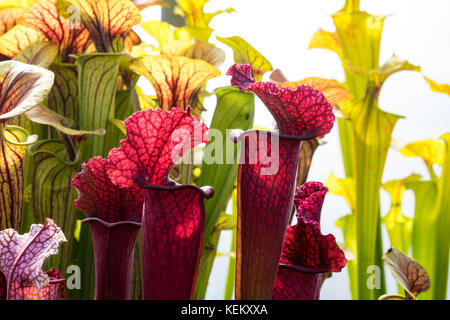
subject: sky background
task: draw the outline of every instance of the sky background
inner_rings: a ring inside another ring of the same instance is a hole
[[[450,0],[421,1],[417,0],[361,0],[361,9],[373,14],[389,15],[385,23],[381,47],[381,65],[394,54],[422,68],[422,73],[405,71],[391,76],[383,87],[379,101],[380,109],[407,117],[398,121],[393,133],[394,138],[407,143],[427,138],[436,138],[450,130],[450,96],[431,92],[422,75],[429,77],[440,83],[450,83]],[[308,1],[300,0],[211,0],[205,7],[206,13],[233,7],[237,12],[219,15],[211,22],[210,27],[215,30],[210,40],[225,51],[227,58],[221,69],[222,76],[209,81],[207,89],[211,91],[218,87],[229,85],[229,77],[225,76],[226,70],[233,62],[232,50],[216,40],[215,36],[227,37],[238,35],[242,37],[265,56],[276,69],[280,69],[289,80],[293,81],[312,76],[328,78],[344,81],[344,74],[338,57],[330,51],[318,49],[308,50],[308,44],[313,34],[320,28],[330,31],[335,31],[330,15],[342,8],[344,1],[332,0]],[[308,180],[324,182],[330,173],[342,178],[344,174],[336,125],[325,138],[326,144],[319,147],[314,156]],[[396,150],[389,150],[382,182],[407,177],[414,172],[422,175],[428,180],[428,173],[420,160],[401,156]],[[343,235],[340,229],[334,226],[335,221],[350,211],[344,199],[328,194],[323,205],[321,227],[324,234],[333,233],[338,241],[343,242]],[[331,279],[326,280],[321,292],[321,299],[350,299],[347,271],[346,267],[341,273],[335,273]],[[223,256],[216,259],[207,293],[207,299],[222,299],[229,257]],[[256,97],[255,125],[272,129],[274,125],[273,117]],[[411,191],[406,191],[402,205],[402,209],[405,215],[412,217],[414,209],[414,198]],[[205,100],[206,111],[203,115],[205,122],[210,124],[216,101],[215,96]],[[143,21],[160,19],[160,8],[153,7],[143,10]],[[232,232],[223,232],[219,246],[219,252],[228,252]],[[391,206],[388,194],[381,190],[381,211],[384,216]],[[396,292],[396,287],[391,274],[386,272],[388,292]],[[147,94],[153,92],[150,83],[141,79],[139,83]],[[383,230],[385,252],[390,247],[387,231]],[[136,27],[137,32],[148,42],[154,42],[151,37],[147,37]],[[263,80],[268,80],[268,73]]]

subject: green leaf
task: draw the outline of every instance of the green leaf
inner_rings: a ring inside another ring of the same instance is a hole
[[[40,67],[47,68],[52,64],[58,54],[58,44],[46,41],[39,41],[34,43],[33,43],[20,52],[14,59],[14,60],[29,64],[32,64]]]
[[[105,129],[99,129],[92,131],[88,131],[72,129],[64,124],[72,122],[72,121],[54,112],[42,105],[40,105],[24,113],[32,121],[41,124],[45,124],[50,126],[67,135],[76,136],[99,135],[105,135]]]
[[[213,232],[219,232],[223,230],[232,230],[236,228],[236,222],[232,215],[225,213],[221,213],[213,230]]]
[[[339,219],[334,224],[341,229],[344,235],[344,244],[351,252],[356,253],[357,249],[356,229],[355,222],[354,213],[352,213],[344,216]],[[347,266],[349,273],[351,294],[353,299],[358,297],[357,293],[358,288],[357,269],[357,256],[355,259],[347,261]]]
[[[412,248],[413,258],[427,269],[433,285],[432,287],[442,285],[442,282],[437,279],[435,275],[435,250],[436,243],[435,239],[436,229],[436,221],[435,212],[437,192],[437,183],[434,181],[411,181],[406,183],[406,188],[413,191],[415,198],[415,208],[412,232]],[[419,296],[422,299],[433,299],[433,289]]]
[[[233,50],[234,58],[234,62],[238,64],[251,64],[252,66],[253,77],[258,81],[261,81],[263,74],[273,69],[273,68],[269,61],[260,53],[247,42],[239,36],[235,36],[226,38],[218,37],[215,38],[228,46]]]
[[[32,184],[32,194],[31,201],[33,212],[34,221],[37,223],[43,223],[46,218],[51,218],[59,225],[66,235],[68,242],[62,245],[59,254],[48,259],[49,266],[53,266],[59,270],[65,271],[71,263],[71,254],[77,217],[76,210],[74,202],[77,197],[77,193],[75,189],[71,188],[70,183],[78,168],[76,162],[71,162],[67,154],[65,144],[57,140],[44,140],[34,145],[31,149],[31,153],[33,157],[34,166]]]
[[[124,120],[130,116],[133,112],[132,89],[122,90],[116,92],[115,113],[115,119],[109,119],[107,126],[107,130],[108,134],[105,140],[105,150],[110,150],[115,147],[119,147],[120,140],[126,138],[126,130],[122,120]]]
[[[413,71],[420,72],[421,68],[417,66],[411,64],[407,61],[399,59],[396,55],[393,55],[387,62],[380,67],[372,70],[369,73],[369,80],[373,82],[374,85],[381,88],[384,83],[389,76],[398,72],[403,71]]]
[[[141,241],[141,234],[140,230],[135,245],[134,252],[133,269],[131,282],[130,287],[130,300],[144,300],[143,283],[142,258]]]
[[[199,186],[209,185],[220,191],[212,198],[205,203],[206,220],[205,225],[205,238],[207,238],[211,233],[221,212],[223,212],[231,195],[237,174],[238,152],[238,148],[231,140],[229,136],[230,130],[235,129],[247,130],[252,127],[254,116],[254,97],[252,94],[242,93],[235,87],[223,87],[216,89],[215,93],[217,97],[217,104],[210,127],[210,134],[214,132],[221,132],[221,137],[210,136],[208,147],[205,149],[201,175],[198,182]],[[216,163],[210,163],[214,158],[218,159]],[[221,150],[225,150],[226,152],[216,155]]]
[[[448,231],[450,224],[450,201],[448,196],[450,193],[450,133],[446,133],[440,137],[445,142],[445,149],[444,164],[442,168],[442,173],[438,183],[437,205],[436,220],[436,240],[435,252],[436,262],[435,267],[436,279],[438,279],[442,282],[434,284],[433,290],[435,299],[445,299],[447,292],[447,283],[444,279],[448,279],[448,275],[450,251],[450,234]]]
[[[80,102],[79,106],[80,114],[80,129],[90,131],[102,128],[106,129],[110,119],[115,119],[115,98],[117,77],[120,61],[122,54],[95,53],[82,55],[76,57],[76,61],[78,68],[78,77]],[[105,140],[108,133],[104,136],[92,136],[88,138],[84,146],[84,160],[100,155],[107,156],[109,150],[105,149]]]
[[[231,243],[229,263],[225,289],[224,296],[224,300],[232,300],[234,289],[235,284],[236,266],[236,246],[237,230],[235,227],[232,231],[232,239]],[[237,189],[235,189],[232,196],[233,213],[232,216],[234,222],[237,223]]]
[[[8,126],[5,128],[0,125],[0,192],[2,195],[0,198],[0,229],[14,228],[16,230],[20,230],[22,213],[24,182],[24,160],[27,146],[30,142],[33,143],[35,139],[31,140],[25,130],[15,126]]]
[[[48,101],[48,108],[54,112],[64,117],[73,121],[73,128],[78,129],[80,115],[80,110],[78,78],[78,74],[76,65],[63,63],[54,63],[50,66],[50,70],[55,74],[55,84],[49,94]]]
[[[377,90],[369,91],[365,98],[358,102],[341,110],[350,120],[353,126],[354,146],[354,170],[356,189],[356,204],[355,208],[357,236],[358,286],[359,298],[368,299],[374,299],[374,290],[368,290],[366,283],[366,271],[369,266],[375,265],[376,257],[377,226],[379,222],[379,191],[386,158],[391,139],[392,130],[400,116],[388,113],[379,109],[377,101]]]
[[[381,38],[385,17],[383,16],[371,15],[366,12],[360,11],[340,11],[332,16],[335,25],[342,54],[342,60],[344,64],[348,64],[352,67],[345,69],[347,87],[354,95],[356,100],[360,99],[364,97],[367,83],[367,79],[363,76],[356,73],[352,70],[359,70],[366,74],[379,67],[379,55]]]
[[[215,93],[217,97],[217,104],[210,127],[212,132],[221,132],[221,137],[210,136],[209,149],[205,150],[205,154],[203,159],[201,175],[197,184],[200,186],[209,185],[221,192],[216,192],[215,196],[205,203],[205,210],[206,218],[204,236],[205,234],[204,252],[202,253],[201,264],[202,269],[198,276],[195,295],[196,299],[203,299],[214,259],[211,255],[215,255],[215,249],[207,249],[210,248],[216,248],[218,239],[219,232],[215,233],[213,231],[221,212],[224,211],[232,193],[236,179],[237,174],[239,154],[237,145],[232,142],[229,135],[231,129],[236,129],[247,130],[252,127],[254,116],[254,95],[244,92],[240,92],[237,87],[224,87],[216,89]],[[212,155],[221,151],[225,149],[226,153],[216,155],[216,158],[222,163],[208,163]]]
[[[401,206],[403,195],[406,190],[406,183],[419,180],[421,176],[413,174],[406,178],[399,180],[394,180],[384,183],[382,186],[389,194],[391,198],[391,207],[388,213],[382,220],[386,227],[389,235],[391,246],[398,248],[403,252],[408,252],[411,244],[411,239],[413,223],[413,219],[405,216],[402,212]]]

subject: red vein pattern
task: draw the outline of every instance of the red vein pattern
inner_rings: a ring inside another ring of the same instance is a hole
[[[93,157],[86,163],[82,164],[82,171],[76,174],[72,181],[71,185],[77,188],[79,196],[74,205],[89,217],[82,222],[89,225],[93,242],[96,274],[96,300],[128,300],[130,291],[131,275],[133,268],[133,259],[134,247],[139,230],[143,207],[144,193],[139,187],[121,188],[113,184],[108,176],[108,172],[111,168],[109,161],[100,157]]]
[[[131,63],[130,68],[137,73],[144,76],[150,81],[156,92],[161,108],[169,112],[174,106],[184,110],[188,104],[192,102],[195,97],[195,93],[210,79],[220,75],[220,71],[206,61],[198,59],[192,59],[181,56],[147,56]]]
[[[236,299],[271,299],[284,237],[292,207],[297,169],[300,152],[301,140],[295,137],[286,136],[264,131],[247,131],[238,138],[243,143],[241,156],[245,163],[239,165],[237,182],[238,188],[237,260],[236,279]],[[264,172],[263,169],[269,169],[271,164],[275,170],[271,172]],[[270,163],[268,155],[275,156]]]
[[[124,39],[130,32],[132,27],[140,23],[141,16],[137,7],[130,0],[67,0],[68,3],[80,9],[81,17],[81,22],[89,32],[91,38],[98,52],[110,52],[116,50],[114,43],[115,39],[120,38]]]
[[[304,140],[319,137],[325,135],[332,129],[335,118],[332,110],[332,106],[321,92],[305,85],[297,86],[296,90],[286,87],[278,87],[275,83],[255,81],[251,74],[251,65],[246,64],[240,65],[235,64],[229,68],[227,75],[232,75],[231,84],[238,86],[240,91],[244,91],[248,90],[254,92],[264,103],[275,119],[280,133],[300,137]]]
[[[88,46],[92,42],[89,36],[89,31],[82,25],[72,25],[68,23],[75,23],[63,17],[58,10],[57,5],[57,0],[41,0],[36,2],[26,10],[20,20],[20,23],[33,28],[45,35],[46,39],[59,45],[60,54],[62,55],[62,60],[66,61],[69,54],[75,54],[82,53]]]
[[[7,292],[6,294],[7,288],[6,279],[2,272],[0,272],[0,300],[6,300],[7,296]]]
[[[27,281],[22,282],[18,287],[19,287],[15,296],[12,296],[8,299],[13,300],[56,300],[65,299],[66,295],[65,291],[66,285],[66,281],[57,269],[51,268],[50,270],[44,273],[50,278],[50,282],[39,289],[32,283]],[[5,288],[6,291],[6,285]],[[1,295],[0,298],[1,301]]]
[[[12,28],[16,24],[18,19],[20,18],[24,11],[24,9],[20,8],[3,8],[0,12],[0,35],[2,35]]]
[[[0,136],[0,220],[0,228],[2,229],[10,228],[19,229],[21,224],[23,199],[23,169],[24,159],[27,147],[14,145],[9,143]],[[20,142],[18,137],[16,136],[10,131],[6,129],[9,134],[13,137],[15,141]]]
[[[0,123],[4,123],[7,119],[27,111],[41,102],[45,99],[52,86],[54,79],[54,74],[46,69],[39,67],[30,65],[16,61],[9,60],[0,63],[1,70],[0,79]]]
[[[145,194],[145,206],[142,225],[142,238],[144,299],[192,299],[193,295],[203,242],[203,237],[205,216],[204,207],[204,198],[210,198],[213,194],[213,189],[209,187],[202,189],[189,185],[161,187],[157,186],[147,186]]]
[[[127,188],[121,188],[111,182],[107,172],[112,168],[111,163],[107,160],[100,157],[93,157],[86,163],[82,163],[82,171],[76,174],[73,179],[71,185],[78,190],[79,197],[75,202],[75,206],[82,211],[89,217],[96,217],[106,222],[113,223],[124,221],[132,221],[140,223],[142,215],[142,211],[144,198],[142,190],[135,186]]]
[[[325,236],[321,234],[320,225],[320,213],[325,195],[328,190],[321,182],[308,182],[296,189],[295,202],[297,209],[297,217],[298,221],[295,226],[289,226],[286,232],[282,254],[280,260],[280,265],[273,292],[273,299],[282,300],[315,300],[319,299],[322,273],[329,272],[340,272],[347,262],[343,252],[336,244],[334,236],[330,234]]]
[[[174,164],[184,153],[200,143],[206,143],[208,139],[206,125],[201,123],[199,118],[190,115],[190,107],[185,112],[178,108],[173,108],[169,113],[161,109],[154,110],[150,109],[137,112],[123,122],[127,131],[127,139],[121,141],[120,148],[112,149],[108,157],[112,165],[109,175],[113,183],[122,187],[130,187],[134,185],[167,185],[168,176]]]
[[[108,173],[112,182],[121,187],[140,187],[145,189],[144,210],[142,221],[142,247],[144,299],[192,299],[203,240],[204,224],[204,207],[203,198],[212,196],[212,188],[205,191],[194,186],[175,186],[167,179],[173,165],[183,154],[202,142],[207,142],[207,128],[198,117],[191,117],[189,105],[185,112],[175,107],[169,112],[159,109],[136,112],[124,122],[127,132],[127,139],[121,141],[121,147],[111,150],[108,157],[112,166]]]
[[[7,286],[7,298],[15,300],[42,299],[56,298],[60,296],[60,286],[64,283],[63,279],[56,280],[52,282],[51,276],[55,276],[54,270],[49,274],[42,272],[41,268],[44,261],[47,257],[58,252],[59,243],[66,241],[64,234],[61,230],[51,219],[47,219],[44,225],[38,224],[30,226],[30,232],[20,236],[15,230],[11,228],[0,231],[0,272],[4,274]],[[59,284],[55,287],[52,285]]]

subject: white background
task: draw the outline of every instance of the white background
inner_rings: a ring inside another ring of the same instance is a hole
[[[210,0],[204,11],[211,12],[232,7],[238,12],[216,16],[210,25],[215,31],[210,40],[226,51],[227,59],[221,68],[222,77],[208,81],[208,90],[229,84],[229,77],[225,76],[226,69],[233,63],[231,50],[215,39],[216,34],[223,37],[239,35],[261,52],[275,67],[281,69],[288,79],[292,81],[314,76],[344,80],[344,74],[338,58],[333,52],[317,49],[308,50],[309,41],[316,30],[320,28],[330,31],[335,30],[330,15],[342,8],[344,1],[330,0],[311,1],[299,0]],[[382,39],[380,63],[384,63],[393,53],[413,64],[421,66],[423,74],[441,83],[450,83],[450,0],[421,1],[417,0],[361,0],[361,9],[374,14],[391,15],[386,20]],[[402,72],[391,77],[384,86],[380,98],[380,107],[387,111],[405,116],[404,120],[399,120],[392,136],[406,143],[426,138],[436,138],[450,130],[450,96],[432,92],[420,73]],[[324,181],[331,172],[340,178],[344,175],[336,126],[325,138],[327,143],[316,150],[308,180]],[[382,182],[403,178],[414,172],[421,174],[427,179],[428,175],[420,160],[402,157],[396,150],[389,151]],[[342,231],[333,225],[336,220],[350,211],[345,201],[339,197],[327,194],[322,213],[322,230],[324,234],[333,233],[338,241],[343,241]],[[350,294],[348,283],[347,268],[326,281],[321,293],[321,299],[350,299]],[[222,299],[228,262],[228,257],[217,257],[207,294],[207,299]],[[255,125],[270,128],[274,127],[273,119],[262,103],[257,100]],[[404,214],[412,217],[414,208],[414,197],[407,191],[402,206]],[[143,21],[160,19],[160,8],[154,7],[143,10]],[[202,115],[208,125],[214,111],[215,97],[206,99],[205,106],[209,110]],[[231,238],[229,232],[222,235],[219,247],[220,252],[228,252]],[[381,190],[381,208],[383,216],[390,209],[390,198],[385,192]],[[387,271],[389,292],[397,291],[391,276]],[[384,245],[386,251],[390,246],[388,236],[384,230]],[[147,92],[151,92],[148,82],[140,81]],[[149,37],[143,39],[151,41]]]

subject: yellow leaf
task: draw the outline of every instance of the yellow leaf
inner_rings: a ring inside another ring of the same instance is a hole
[[[429,78],[424,76],[425,80],[427,81],[430,86],[430,89],[435,92],[442,93],[449,95],[450,95],[450,84],[442,84],[438,83],[433,80]]]
[[[334,52],[342,59],[342,53],[338,37],[336,32],[330,32],[323,30],[318,30],[313,36],[309,44],[309,49],[315,48],[322,49],[326,49],[330,50]]]
[[[16,25],[10,30],[1,36],[0,37],[0,53],[11,58],[15,57],[18,54],[24,49],[33,43],[45,39],[44,34],[30,27],[22,25]]]
[[[160,51],[161,55],[174,56],[184,56],[188,50],[192,45],[190,42],[188,42],[180,40],[176,40],[165,44],[160,47]]]
[[[429,139],[425,139],[423,140],[417,141],[409,144],[400,150],[401,154],[406,157],[419,157],[423,159],[427,166],[431,166],[434,164],[442,164],[444,156],[445,148],[445,144],[439,140]]]
[[[23,14],[24,10],[23,8],[5,8],[0,10],[0,35],[2,35],[12,28],[17,22],[21,15]]]
[[[356,207],[356,190],[355,183],[354,179],[350,178],[338,178],[331,173],[326,180],[324,184],[328,187],[331,194],[342,196],[346,201],[350,208],[354,211]]]
[[[217,47],[212,44],[202,41],[196,40],[194,44],[190,46],[188,50],[185,52],[185,56],[189,58],[196,59],[200,59],[205,61],[217,68],[224,62],[225,58],[225,54],[223,50]]]
[[[210,79],[220,75],[220,71],[213,66],[202,60],[197,60],[179,56],[146,56],[131,63],[130,68],[137,73],[142,75],[150,81],[156,91],[161,108],[168,111],[174,107],[178,107],[184,110],[189,104],[194,93]]]
[[[170,24],[166,22],[160,21],[148,21],[140,24],[140,26],[150,35],[157,41],[160,47],[166,44],[175,40],[174,30]]]
[[[300,85],[307,85],[312,87],[317,90],[321,91],[325,96],[326,98],[331,104],[336,105],[354,97],[351,92],[347,90],[344,86],[335,80],[319,78],[317,77],[310,77],[308,78],[294,82],[285,82],[277,83],[277,86],[282,87],[287,86],[294,90]]]
[[[185,18],[187,26],[194,27],[207,28],[212,19],[216,16],[223,13],[230,13],[236,11],[232,8],[224,10],[219,10],[215,12],[211,13],[205,13],[204,8],[205,4],[210,0],[177,0],[178,5],[181,10],[180,14]]]
[[[46,40],[57,43],[59,47],[59,53],[62,57],[64,62],[69,54],[78,54],[83,52],[91,42],[88,30],[83,26],[79,25],[75,27],[68,22],[72,22],[59,13],[57,4],[57,0],[41,0],[36,2],[24,12],[19,21],[20,24],[33,28],[45,35]]]
[[[124,49],[117,45],[117,39],[125,39],[130,32],[132,27],[140,23],[141,17],[139,10],[131,1],[127,0],[58,0],[59,9],[61,13],[66,12],[73,12],[73,7],[71,11],[69,6],[73,6],[79,9],[81,22],[88,30],[91,38],[98,52],[112,52],[121,51]]]
[[[175,38],[179,40],[190,41],[194,40],[195,39],[207,42],[209,39],[213,31],[211,28],[207,27],[198,27],[184,26],[186,27],[181,27],[176,29],[175,32]]]

